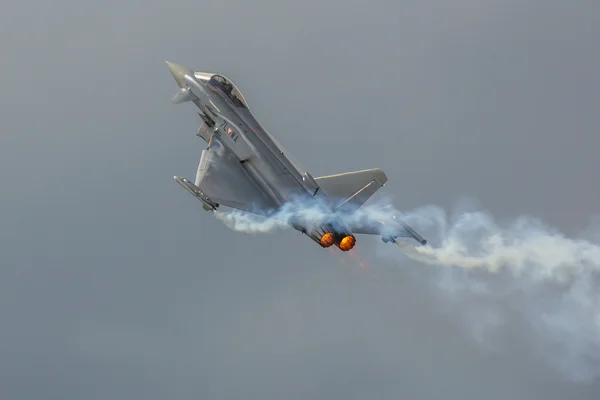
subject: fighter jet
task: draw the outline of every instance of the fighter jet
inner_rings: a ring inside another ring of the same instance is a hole
[[[334,245],[342,251],[349,251],[356,245],[356,234],[380,235],[384,242],[396,242],[397,238],[412,238],[424,245],[428,242],[399,218],[388,221],[379,221],[362,218],[348,219],[356,222],[349,223],[336,216],[355,213],[388,179],[380,168],[362,170],[314,178],[309,173],[298,168],[281,146],[261,125],[253,115],[242,93],[232,81],[222,74],[203,72],[166,61],[170,72],[180,89],[171,100],[175,105],[190,102],[194,104],[202,121],[196,135],[208,144],[202,151],[194,183],[183,177],[174,176],[175,181],[195,197],[202,202],[204,210],[214,212],[220,206],[260,215],[269,218],[275,216],[282,207],[299,199],[306,204],[313,202],[327,208],[326,214],[332,216],[317,227],[303,220],[301,216],[288,223],[324,248]]]

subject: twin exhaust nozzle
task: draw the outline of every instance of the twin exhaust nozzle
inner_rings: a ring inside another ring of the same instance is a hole
[[[356,238],[352,235],[346,235],[342,237],[339,241],[336,241],[336,238],[333,232],[327,232],[321,237],[319,242],[322,247],[327,248],[335,244],[336,244],[338,248],[343,251],[349,251],[355,246],[356,242]]]

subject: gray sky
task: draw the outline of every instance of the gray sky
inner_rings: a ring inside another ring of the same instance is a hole
[[[600,4],[596,1],[560,2],[556,0],[357,1],[304,1],[293,4],[272,0],[203,2],[174,0],[169,2],[125,1],[85,2],[70,0],[43,3],[26,1],[5,3],[0,14],[0,126],[0,178],[4,187],[0,201],[0,392],[2,399],[215,399],[243,397],[249,399],[359,398],[480,399],[598,399],[600,382],[575,382],[551,367],[535,348],[539,341],[520,309],[520,300],[447,293],[439,283],[448,272],[396,257],[375,238],[360,238],[359,255],[371,272],[364,272],[353,257],[332,255],[292,230],[259,237],[233,232],[207,213],[171,179],[173,175],[193,176],[203,144],[194,134],[200,121],[191,106],[168,103],[177,88],[163,60],[228,75],[239,85],[258,120],[315,176],[373,167],[383,168],[390,180],[384,191],[401,210],[434,203],[451,211],[462,197],[471,196],[500,219],[531,214],[571,235],[585,228],[600,203],[597,174],[600,87]],[[503,322],[481,338],[468,325],[493,316],[501,312]]]

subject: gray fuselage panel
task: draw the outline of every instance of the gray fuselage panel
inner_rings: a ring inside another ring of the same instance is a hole
[[[222,136],[222,141],[237,157],[249,174],[267,195],[280,206],[298,196],[306,196],[308,192],[303,185],[301,173],[294,166],[247,108],[237,107],[219,94],[207,88],[208,107],[218,120],[215,125],[218,129],[218,134]],[[204,102],[195,101],[196,105],[202,110]]]

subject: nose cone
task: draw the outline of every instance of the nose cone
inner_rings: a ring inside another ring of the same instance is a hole
[[[182,86],[184,79],[185,75],[190,73],[191,71],[190,69],[182,65],[165,61],[168,67],[170,72],[177,83],[180,87]]]

